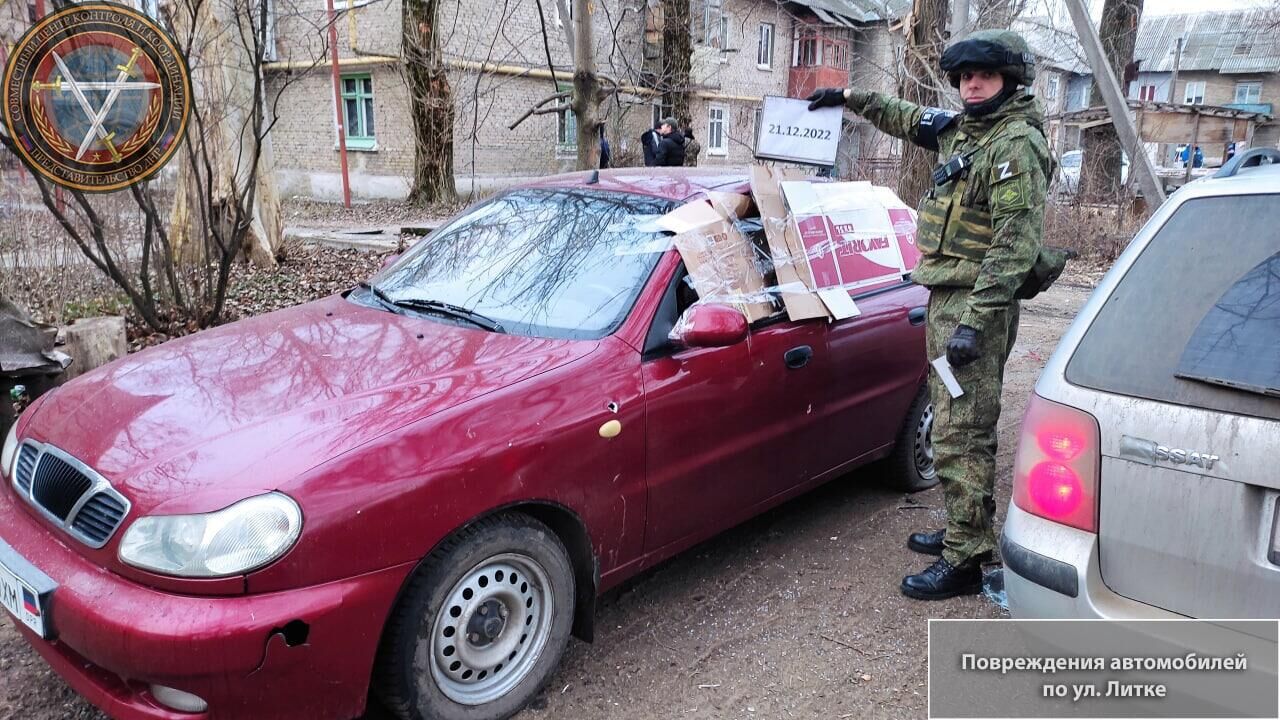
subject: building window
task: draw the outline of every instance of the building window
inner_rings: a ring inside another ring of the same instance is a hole
[[[1184,104],[1193,105],[1199,105],[1204,104],[1205,81],[1198,81],[1196,82],[1186,82],[1184,90]]]
[[[557,120],[557,154],[577,153],[577,137],[576,116],[570,109],[556,114]],[[571,92],[573,88],[571,84],[560,83],[556,86],[562,92]]]
[[[573,0],[566,0],[564,4],[565,10],[564,16],[560,11],[560,5],[553,0],[551,0],[555,13],[555,20],[557,27],[563,28],[564,25],[572,23],[573,17]]]
[[[674,116],[674,109],[672,105],[667,105],[656,103],[652,107],[653,114],[651,127],[655,127],[665,118]]]
[[[694,37],[703,44],[722,50],[727,47],[727,41],[729,21],[723,9],[723,0],[704,0],[703,4],[702,23],[703,32]]]
[[[762,117],[763,111],[762,107],[757,107],[753,113],[753,125],[754,131],[753,144],[753,148],[758,149],[762,126]]]
[[[375,124],[371,75],[366,74],[346,75],[341,77],[341,97],[344,115],[346,145],[347,149],[368,150],[375,149]]]
[[[1235,89],[1235,98],[1234,102],[1238,104],[1256,104],[1261,102],[1261,82],[1241,82],[1236,84]]]
[[[707,138],[708,153],[712,155],[726,155],[728,147],[727,140],[727,110],[722,106],[711,105],[709,109],[709,118]]]
[[[154,19],[160,19],[158,0],[136,0],[135,8]]]
[[[1154,102],[1156,99],[1156,95],[1157,87],[1154,85],[1142,85],[1139,89],[1138,99],[1145,102]]]
[[[1051,101],[1057,98],[1059,91],[1059,85],[1060,81],[1058,76],[1054,75],[1051,75],[1046,78],[1045,98]]]
[[[796,55],[794,61],[795,67],[812,67],[822,64],[822,54],[821,43],[818,37],[810,32],[804,32],[799,37],[796,44]]]
[[[770,23],[761,23],[759,30],[759,37],[757,63],[758,67],[764,69],[770,68],[772,62],[774,41],[775,25]]]
[[[847,45],[843,42],[838,41],[826,40],[823,44],[822,64],[837,69],[847,71],[849,70],[849,56]]]

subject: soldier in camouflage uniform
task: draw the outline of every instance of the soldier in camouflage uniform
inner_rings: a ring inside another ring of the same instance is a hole
[[[939,599],[981,591],[981,563],[992,555],[996,540],[993,528],[996,433],[1004,366],[1015,340],[1019,311],[1017,295],[1040,255],[1044,205],[1051,162],[1038,101],[1020,86],[1031,84],[1034,63],[1024,39],[1010,30],[983,30],[947,47],[939,63],[964,102],[964,111],[958,114],[856,89],[822,89],[810,96],[810,109],[844,105],[871,121],[882,131],[939,153],[944,162],[934,173],[934,185],[919,206],[917,243],[923,257],[911,277],[931,289],[926,338],[928,359],[946,356],[964,393],[953,400],[934,371],[930,375],[930,390],[935,412],[932,439],[937,472],[944,489],[947,518],[946,530],[913,534],[907,543],[913,550],[941,557],[923,572],[903,579],[902,592],[917,599]]]

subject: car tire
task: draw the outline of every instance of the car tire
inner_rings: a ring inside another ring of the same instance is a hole
[[[412,574],[388,620],[375,668],[374,693],[386,708],[402,720],[499,720],[513,715],[530,702],[556,669],[569,639],[574,610],[575,580],[567,551],[558,537],[544,524],[524,514],[508,513],[480,520],[443,541]]]
[[[937,485],[939,481],[933,459],[931,436],[933,420],[933,409],[927,384],[920,388],[904,419],[893,449],[889,457],[884,460],[881,469],[886,484],[897,490],[910,493],[926,490]]]

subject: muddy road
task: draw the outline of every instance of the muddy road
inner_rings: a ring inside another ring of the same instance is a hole
[[[544,693],[518,718],[591,720],[643,718],[800,718],[916,719],[926,717],[927,625],[928,618],[996,618],[1005,612],[981,596],[926,603],[906,599],[897,590],[903,575],[924,568],[930,559],[907,550],[904,539],[915,530],[942,526],[942,494],[939,488],[909,497],[880,488],[869,470],[842,478],[717,537],[632,580],[600,601],[595,644],[571,641],[565,660]],[[1064,281],[1041,297],[1024,304],[1019,339],[1008,365],[1001,426],[997,495],[1001,518],[1010,493],[1010,472],[1014,441],[1026,399],[1042,366],[1090,290]],[[104,720],[104,716],[70,690],[18,636],[7,614],[0,613],[0,718],[30,720]],[[364,720],[384,720],[385,716],[373,708]]]

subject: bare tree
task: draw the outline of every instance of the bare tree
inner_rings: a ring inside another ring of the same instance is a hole
[[[439,23],[441,0],[402,0],[402,42],[405,78],[408,86],[415,144],[414,174],[409,196],[409,202],[421,205],[452,201],[456,196],[453,147],[454,106],[453,92],[444,64]]]
[[[915,0],[910,23],[906,28],[907,42],[904,52],[904,71],[900,77],[899,95],[908,101],[927,106],[937,106],[940,102],[936,71],[941,54],[947,42],[947,26],[949,18],[949,0]],[[911,203],[923,196],[931,185],[931,171],[937,160],[937,154],[910,143],[904,143],[901,161],[901,171],[897,191],[899,196]]]
[[[1083,157],[1090,160],[1081,167],[1080,190],[1083,198],[1090,200],[1117,201],[1122,188],[1121,171],[1123,153],[1121,144],[1115,129],[1111,124],[1085,129],[1082,140]],[[1099,28],[1099,36],[1109,64],[1124,88],[1127,67],[1132,63],[1139,24],[1143,7],[1143,0],[1105,0]],[[1096,72],[1090,90],[1090,106],[1096,106],[1104,104]]]
[[[663,98],[663,104],[672,107],[672,114],[679,122],[681,127],[691,127],[692,115],[690,106],[692,58],[693,48],[691,33],[691,0],[662,0],[663,15],[662,46],[662,71],[657,84]]]

